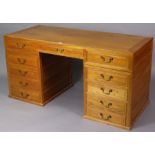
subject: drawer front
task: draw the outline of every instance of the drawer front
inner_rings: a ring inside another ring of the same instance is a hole
[[[41,54],[42,53],[48,53],[56,55],[64,56],[74,58],[83,59],[84,57],[84,50],[79,48],[75,48],[71,46],[55,45],[44,44],[39,46]]]
[[[102,82],[105,83],[115,85],[127,87],[129,82],[129,75],[124,73],[125,74],[120,73],[120,72],[109,69],[98,68],[98,69],[92,67],[88,67],[87,70],[87,80],[90,81]]]
[[[24,78],[28,79],[39,80],[39,74],[37,69],[33,68],[33,69],[29,67],[25,66],[17,65],[19,64],[13,64],[15,65],[10,65],[9,68],[9,72],[10,76],[16,76],[20,78]]]
[[[26,90],[31,91],[32,90],[36,90],[36,91],[40,89],[40,85],[39,81],[28,79],[23,78],[19,78],[16,76],[14,77],[10,77],[10,87],[13,88],[18,88],[22,90]]]
[[[93,95],[102,96],[100,97],[104,96],[107,97],[111,97],[111,98],[123,101],[126,101],[124,102],[128,101],[128,93],[127,89],[123,88],[116,88],[114,87],[101,84],[100,85],[95,83],[88,83],[87,87],[88,91],[88,93],[92,94]]]
[[[20,54],[16,54],[14,51],[13,53],[9,54],[11,53],[7,54],[7,59],[9,64],[18,64],[22,66],[26,65],[29,66],[37,67],[38,65],[38,57],[33,55],[24,55],[24,53]]]
[[[119,101],[115,100],[110,99],[112,98],[107,98],[94,95],[88,93],[87,96],[87,106],[90,107],[94,107],[101,110],[105,109],[109,110],[113,112],[118,112],[116,113],[123,114],[123,116],[126,112],[126,103],[124,102]]]
[[[9,48],[19,50],[21,51],[26,50],[32,50],[33,48],[33,43],[32,45],[31,41],[26,40],[22,39],[14,38],[5,37],[5,43],[7,48]]]
[[[41,95],[39,91],[28,91],[24,90],[16,89],[11,88],[10,93],[11,97],[13,97],[20,98],[24,100],[33,101],[40,102],[41,100]]]
[[[93,109],[91,108],[87,108],[87,115],[94,118],[99,119],[97,120],[104,121],[114,123],[122,125],[125,125],[125,116],[120,115],[115,113],[104,110]]]
[[[130,70],[129,59],[128,57],[122,56],[118,56],[110,54],[107,53],[109,52],[99,52],[101,53],[89,51],[87,52],[87,56],[86,60],[89,64],[89,62],[91,63],[95,63],[101,66],[104,66],[108,68],[111,68],[123,70],[128,70],[126,71]]]

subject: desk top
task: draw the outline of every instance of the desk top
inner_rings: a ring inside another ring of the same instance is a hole
[[[6,36],[12,37],[23,38],[32,40],[47,41],[47,42],[60,43],[65,45],[80,46],[78,47],[88,48],[92,48],[103,49],[119,51],[133,52],[137,50],[143,46],[145,44],[150,41],[154,38],[145,37],[141,36],[137,36],[121,34],[111,33],[101,32],[82,30],[72,29],[56,27],[38,25],[38,26],[33,27],[20,31],[7,35]]]

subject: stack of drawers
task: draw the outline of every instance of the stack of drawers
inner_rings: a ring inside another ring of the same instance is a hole
[[[10,91],[9,96],[13,98],[43,106],[44,105],[68,88],[72,86],[71,63],[70,59],[66,57],[61,57],[65,51],[62,52],[55,50],[54,46],[49,46],[51,47],[51,54],[42,53],[41,51],[48,51],[48,47],[46,45],[31,41],[30,40],[7,37],[5,38],[6,52],[6,56],[8,72],[9,89]]]
[[[39,61],[38,55],[33,49],[32,44],[28,41],[23,40],[19,39],[15,39],[7,38],[6,41],[6,52],[8,72],[9,77],[10,97],[12,97],[26,101],[34,103],[38,103],[41,102],[41,84],[40,80]]]
[[[117,55],[116,57],[115,53],[110,53],[110,56],[106,51],[102,51],[98,52],[89,51],[89,55],[88,53],[86,57],[85,74],[85,98],[86,96],[85,103],[85,118],[87,118],[95,120],[109,124],[120,126],[125,126],[126,124],[127,105],[129,101],[129,93],[130,87],[129,85],[131,77],[130,68],[130,58],[124,55]]]

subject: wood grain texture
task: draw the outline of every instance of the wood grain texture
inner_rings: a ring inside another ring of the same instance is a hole
[[[108,68],[112,68],[118,70],[128,71],[132,71],[131,69],[132,65],[131,67],[131,61],[130,63],[131,56],[130,54],[126,55],[123,52],[123,54],[118,52],[118,53],[113,52],[106,50],[102,50],[92,49],[94,50],[89,50],[87,53],[86,62],[88,65],[95,64],[95,66],[103,67]]]
[[[37,26],[9,34],[4,36],[6,52],[6,57],[9,88],[9,96],[23,101],[43,106],[60,94],[73,85],[72,80],[71,63],[70,58],[80,59],[84,61],[84,109],[84,118],[93,120],[126,129],[131,129],[135,121],[145,108],[149,100],[149,88],[151,73],[151,63],[152,55],[153,39],[148,37],[101,32],[61,28],[44,26]]]
[[[21,54],[16,54],[15,50],[14,52],[9,52],[8,59],[8,60],[11,66],[11,64],[17,64],[23,66],[37,67],[38,65],[38,57],[36,56],[30,55],[26,55],[19,53]]]
[[[87,93],[87,101],[88,107],[96,107],[98,109],[106,109],[110,111],[118,113],[124,115],[126,114],[126,108],[127,102],[121,102],[121,101],[110,98],[106,97],[108,98],[102,96],[100,97],[99,97],[95,95],[93,95],[89,93]]]
[[[26,77],[26,79],[40,80],[39,77],[39,71],[33,67],[25,66],[21,65],[23,66],[16,64],[11,65],[9,66],[10,70],[9,68],[10,76],[15,76],[23,78]]]
[[[120,51],[131,51],[129,50],[134,48],[132,47],[141,47],[141,42],[149,41],[148,40],[149,38],[138,36],[119,34],[102,32],[98,32],[83,30],[71,29],[56,27],[47,26],[43,26],[39,25],[34,27],[11,34],[8,35],[11,37],[20,38],[24,38],[32,40],[37,40],[46,42],[50,42],[63,44],[76,46],[88,48],[93,48],[106,49]]]
[[[125,102],[128,101],[128,90],[129,89],[116,87],[102,83],[90,82],[87,83],[88,92],[92,94],[93,95],[106,97],[110,97],[111,98],[120,100]]]
[[[56,56],[54,55],[40,53],[41,62],[42,80],[43,89],[42,87],[43,98],[43,103],[45,103],[51,99],[53,99],[53,95],[54,96],[63,89],[72,85],[71,68],[71,64],[70,59]],[[46,63],[49,61],[51,63]]]
[[[105,121],[121,125],[125,125],[125,116],[119,114],[115,112],[115,113],[109,111],[105,109],[97,109],[88,107],[87,112],[88,116],[93,117],[102,121]]]
[[[116,71],[112,69],[101,68],[97,67],[93,67],[87,66],[85,64],[87,71],[88,69],[87,74],[87,80],[90,81],[95,81],[99,83],[103,83],[104,82],[106,84],[116,86],[128,87],[129,83],[130,74],[125,72]]]
[[[132,83],[133,81],[132,94],[132,99],[131,110],[131,114],[132,118],[131,119],[131,123],[133,124],[139,115],[146,105],[147,104],[149,103],[149,94],[150,82],[151,74],[152,56],[152,42],[149,42],[134,55],[134,61],[133,72],[133,76]]]

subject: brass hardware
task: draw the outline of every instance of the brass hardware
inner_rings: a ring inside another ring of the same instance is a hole
[[[101,105],[102,105],[107,108],[110,108],[112,105],[112,103],[104,103],[101,99],[100,101]]]
[[[102,74],[99,75],[104,79],[104,75]]]
[[[17,48],[22,49],[27,45],[24,44],[16,43]]]
[[[102,113],[100,113],[100,115],[101,119],[106,120],[108,120],[112,118],[112,116],[110,115],[105,115]]]
[[[103,88],[101,88],[101,89],[105,95],[110,95],[112,93],[112,89],[110,89],[107,91]]]
[[[108,103],[109,104],[105,105],[106,108],[110,108],[108,107],[112,106],[112,103]]]
[[[26,59],[21,58],[17,58],[17,61],[21,64],[25,64],[26,63]]]
[[[111,81],[113,78],[113,76],[106,76],[102,74],[99,75],[106,81]]]
[[[106,58],[103,56],[101,56],[101,59],[106,63],[111,63],[113,60],[113,58],[111,57]]]
[[[23,87],[29,86],[27,85],[29,84],[25,82],[25,83],[21,81],[18,83]]]
[[[64,53],[64,49],[60,49],[61,54],[63,51]]]
[[[57,48],[56,51],[62,53],[66,50],[59,48],[61,49]]]
[[[27,98],[31,95],[28,94],[25,94],[22,92],[20,93],[21,97],[26,98]]]
[[[101,99],[100,102],[103,106],[104,104],[104,103]]]
[[[21,74],[19,75],[25,76],[27,76],[25,75],[29,72],[25,71],[19,70],[17,71]]]

